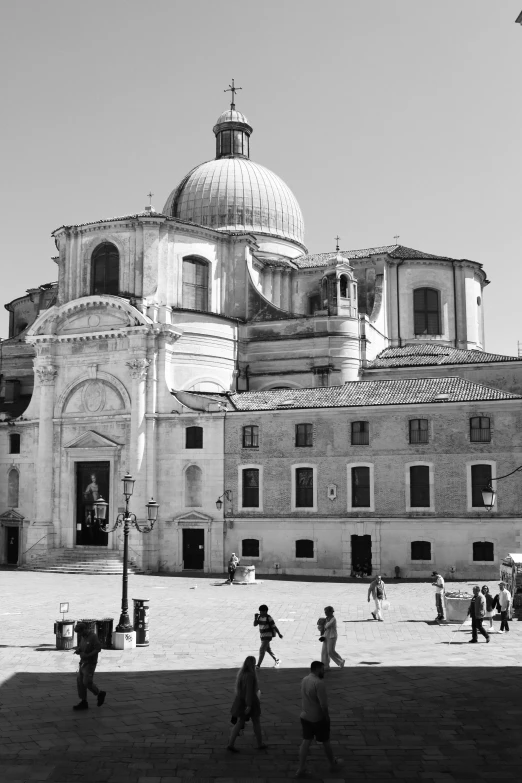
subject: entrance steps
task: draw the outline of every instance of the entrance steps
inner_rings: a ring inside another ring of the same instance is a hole
[[[63,548],[54,550],[38,556],[23,565],[19,566],[19,570],[58,573],[93,574],[119,575],[123,574],[123,558],[120,552],[101,547],[83,546],[78,546],[72,549]],[[145,572],[129,561],[128,568],[129,573],[140,574]]]

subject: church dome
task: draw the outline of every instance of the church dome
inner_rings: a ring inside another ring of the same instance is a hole
[[[303,245],[304,239],[304,226],[302,214],[297,201],[291,190],[276,174],[249,159],[251,127],[244,115],[232,103],[231,108],[222,113],[213,129],[216,136],[216,159],[200,164],[190,171],[167,199],[162,212],[166,215],[224,231],[274,235]]]

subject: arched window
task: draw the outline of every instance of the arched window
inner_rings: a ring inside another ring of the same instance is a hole
[[[417,560],[422,561],[431,561],[431,542],[425,541],[412,541],[411,544],[411,560],[413,561]]]
[[[431,288],[421,288],[414,291],[414,331],[415,335],[441,335],[441,329],[439,292]]]
[[[17,508],[19,504],[19,474],[17,469],[14,468],[9,471],[8,478],[8,507],[13,508]]]
[[[202,471],[197,465],[190,465],[185,472],[185,505],[188,507],[202,507]]]
[[[295,556],[297,558],[314,558],[314,540],[300,539],[295,542],[296,547]]]
[[[185,258],[183,261],[183,283],[182,304],[183,308],[204,311],[208,311],[208,265],[205,261],[195,258]]]
[[[92,255],[91,272],[91,294],[102,294],[119,295],[119,253],[116,247],[110,243],[106,242],[96,247]]]
[[[340,297],[344,298],[348,298],[349,296],[348,278],[344,275],[343,274],[340,278]]]

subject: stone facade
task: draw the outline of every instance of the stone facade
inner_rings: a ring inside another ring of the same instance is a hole
[[[351,547],[352,536],[370,535],[372,570],[393,577],[395,565],[400,567],[402,576],[427,576],[436,568],[461,577],[494,578],[505,552],[520,548],[522,528],[517,478],[499,484],[497,505],[492,512],[470,505],[471,464],[492,464],[492,475],[505,475],[522,463],[520,398],[507,401],[373,407],[241,412],[227,417],[225,484],[234,494],[234,524],[227,541],[231,550],[242,554],[244,539],[259,539],[260,556],[252,560],[262,573],[314,573],[324,575],[349,575],[354,570]],[[416,465],[430,466],[430,504],[428,508],[411,508],[409,468]],[[359,466],[370,467],[370,503],[366,509],[352,506],[351,470]],[[301,467],[313,468],[314,502],[310,508],[295,508],[295,471]],[[242,471],[254,467],[260,470],[260,509],[242,508]],[[470,442],[470,417],[487,417],[491,424],[491,442]],[[428,421],[428,443],[409,443],[409,421],[420,418]],[[351,424],[363,420],[369,422],[369,445],[351,445]],[[480,563],[473,560],[473,543],[482,540],[494,543],[494,560]],[[295,446],[297,424],[309,423],[313,430],[313,445]],[[411,542],[422,541],[431,543],[430,560],[411,560]],[[258,448],[241,448],[243,426],[258,426]],[[299,538],[314,541],[313,558],[296,558],[296,542]]]
[[[507,487],[493,521],[463,506],[463,467],[483,452],[501,471],[518,461],[514,401],[489,401],[482,406],[427,406],[433,437],[427,446],[414,449],[404,442],[404,407],[358,411],[370,421],[371,445],[347,450],[346,427],[353,413],[337,407],[306,414],[314,429],[313,447],[294,450],[290,432],[301,414],[288,410],[256,413],[262,438],[257,452],[243,449],[239,437],[245,414],[230,406],[231,394],[280,388],[316,390],[376,378],[402,377],[405,390],[411,377],[447,377],[448,367],[412,360],[408,366],[388,366],[382,357],[395,347],[456,349],[464,358],[453,374],[519,393],[522,388],[522,361],[501,356],[482,361],[484,342],[482,295],[488,281],[480,263],[435,256],[398,245],[307,256],[299,207],[287,186],[275,175],[249,160],[250,126],[242,114],[225,112],[215,126],[217,161],[194,168],[171,193],[161,213],[150,206],[136,214],[61,227],[54,231],[58,279],[9,303],[10,331],[0,353],[0,526],[0,561],[21,563],[61,547],[102,546],[120,550],[121,535],[101,536],[93,518],[93,501],[102,493],[109,504],[109,522],[123,509],[120,479],[129,470],[136,481],[131,507],[141,520],[151,495],[160,503],[160,519],[152,535],[131,534],[131,553],[137,564],[148,570],[222,570],[231,548],[241,552],[243,538],[259,538],[258,568],[322,574],[348,574],[352,567],[352,536],[371,536],[373,567],[424,573],[424,564],[409,563],[406,554],[413,528],[431,541],[437,564],[452,560],[463,575],[474,572],[466,554],[475,529],[491,541],[495,529],[495,557],[520,545],[515,510]],[[435,476],[433,508],[414,514],[404,504],[404,472],[407,461],[429,461]],[[356,513],[347,505],[347,466],[364,457],[374,473],[373,509]],[[247,464],[262,469],[265,490],[260,511],[238,505],[238,471]],[[306,512],[292,506],[292,465],[314,469],[317,504]],[[484,452],[464,440],[465,422],[475,409],[494,420],[495,436]],[[295,558],[296,535],[314,543],[314,554]],[[217,512],[216,499],[232,489],[233,499]],[[418,293],[436,303],[419,311]],[[228,132],[241,133],[230,149]]]

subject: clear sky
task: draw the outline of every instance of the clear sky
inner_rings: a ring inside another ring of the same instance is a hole
[[[214,156],[213,123],[229,103],[224,91],[233,76],[241,87],[236,104],[254,127],[250,156],[282,177],[296,195],[304,215],[309,252],[333,250],[337,232],[344,250],[399,242],[424,251],[482,262],[491,282],[485,293],[487,350],[515,355],[522,336],[520,317],[520,235],[522,27],[513,23],[522,9],[522,0],[275,0],[156,0],[152,3],[134,0],[23,0],[19,3],[2,0],[0,33],[2,132],[2,304],[57,277],[51,231],[59,226],[141,211],[151,188],[155,208],[161,209],[169,193],[192,167]],[[7,313],[1,309],[0,336],[7,336]]]

